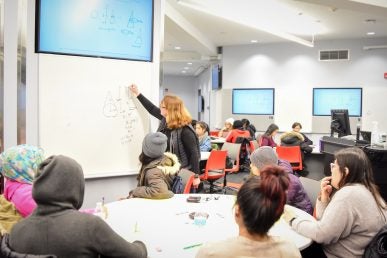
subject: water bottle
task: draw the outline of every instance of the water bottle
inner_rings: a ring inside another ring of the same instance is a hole
[[[373,146],[379,142],[379,136],[378,127],[378,123],[377,121],[373,121],[373,126],[371,134],[371,146]]]
[[[360,137],[360,133],[361,129],[360,119],[359,119],[357,124],[356,137],[356,141],[359,141]]]

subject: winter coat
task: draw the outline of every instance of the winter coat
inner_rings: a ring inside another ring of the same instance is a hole
[[[286,172],[288,172],[288,176],[290,180],[290,183],[287,196],[287,204],[298,208],[312,215],[313,213],[313,206],[300,181],[298,177],[293,174],[293,171],[291,166],[289,162],[288,161],[279,159],[278,164],[280,166],[285,169]]]
[[[281,143],[281,145],[286,146],[298,146],[304,141],[304,137],[300,133],[292,131],[291,132],[287,132],[283,133],[280,137]]]
[[[32,197],[32,184],[23,183],[7,179],[5,185],[4,195],[7,200],[13,203],[16,209],[22,217],[26,217],[31,214],[36,207],[36,204]]]
[[[173,197],[173,193],[171,190],[173,180],[176,174],[180,169],[180,164],[178,160],[176,155],[166,152],[162,158],[153,161],[147,165],[143,166],[138,177],[138,183],[137,187],[130,192],[129,196],[134,197],[153,199],[165,199]]]
[[[228,142],[235,143],[238,137],[251,138],[250,135],[249,131],[245,130],[237,129],[233,129],[229,134],[227,137],[225,141]]]

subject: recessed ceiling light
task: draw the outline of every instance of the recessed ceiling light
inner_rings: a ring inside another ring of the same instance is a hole
[[[186,73],[186,71],[184,70],[180,71],[183,73]]]
[[[176,50],[180,50],[182,48],[179,46],[175,46],[174,49]]]
[[[258,40],[252,40],[249,42],[254,43],[258,43]]]
[[[192,62],[188,62],[187,65],[192,65]]]
[[[374,35],[375,35],[375,32],[367,32],[367,35],[371,35],[369,36]]]
[[[189,68],[190,67],[185,67],[182,69],[188,70]]]

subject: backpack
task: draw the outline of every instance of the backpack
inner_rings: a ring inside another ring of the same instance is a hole
[[[176,175],[173,180],[171,188],[172,192],[176,194],[182,194],[184,191],[184,187],[182,177],[178,175]]]
[[[365,249],[363,256],[363,258],[378,258],[387,257],[387,225],[386,225],[382,227],[382,228],[373,238],[370,243],[369,243]]]

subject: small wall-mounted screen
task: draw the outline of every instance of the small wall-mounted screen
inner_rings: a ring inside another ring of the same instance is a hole
[[[233,89],[232,96],[232,114],[240,114],[263,115],[274,115],[274,88],[257,88],[251,89],[246,88],[242,89]]]
[[[331,109],[347,109],[350,117],[351,116],[359,117],[362,116],[362,88],[313,88],[313,116],[331,116]]]
[[[135,0],[37,0],[36,13],[36,52],[43,53],[86,56],[133,60],[146,61],[152,61],[153,35],[153,0],[143,0],[139,1]]]

